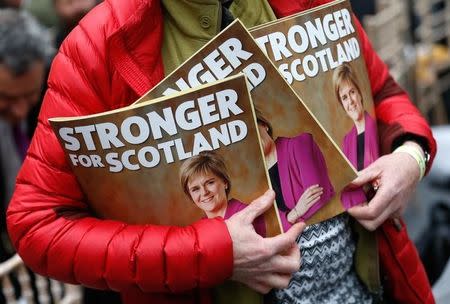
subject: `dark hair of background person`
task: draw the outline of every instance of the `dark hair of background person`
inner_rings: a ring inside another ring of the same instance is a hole
[[[0,64],[4,65],[13,75],[20,76],[27,72],[35,62],[42,62],[45,66],[49,66],[54,54],[54,49],[51,42],[51,37],[48,31],[43,27],[28,13],[24,11],[11,8],[4,8],[0,10]],[[37,114],[40,108],[41,101],[40,99],[36,106],[30,110],[28,122],[28,134],[30,139],[37,123]]]
[[[3,73],[7,73],[7,79],[11,78],[20,77],[27,74],[30,70],[34,68],[36,63],[45,64],[53,55],[53,50],[48,33],[31,15],[24,11],[11,8],[2,8],[0,11],[0,65],[3,69]],[[34,103],[38,100],[36,95],[24,97],[31,94],[28,92],[18,92],[25,94],[21,98],[25,98],[29,101]],[[9,104],[9,102],[14,102],[11,98],[20,98],[15,96],[8,97],[8,89],[2,99],[3,104]],[[40,78],[35,80],[37,85],[44,81]]]
[[[0,64],[4,65],[13,75],[20,76],[27,72],[36,61],[47,62],[49,57],[53,55],[53,50],[49,45],[50,39],[42,27],[27,13],[23,11],[8,8],[0,10]]]
[[[98,0],[92,0],[88,1],[82,0],[74,0],[70,1],[62,0],[53,0],[53,6],[56,14],[59,20],[59,26],[55,36],[55,47],[59,48],[64,40],[67,36],[77,25],[82,18],[91,10],[102,1]]]

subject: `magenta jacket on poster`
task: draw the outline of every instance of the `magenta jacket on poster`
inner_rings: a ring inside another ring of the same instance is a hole
[[[248,205],[243,203],[240,201],[233,198],[228,201],[228,204],[227,209],[224,216],[224,220],[229,218],[234,214],[246,208]],[[264,236],[266,235],[266,229],[265,225],[264,218],[263,216],[259,216],[254,220],[253,225],[255,229],[255,230],[259,235]]]
[[[301,196],[308,187],[317,184],[324,189],[321,197],[299,220],[307,220],[332,198],[335,192],[328,175],[326,164],[322,153],[317,145],[314,141],[311,134],[307,133],[303,133],[293,138],[288,138],[280,137],[276,139],[276,146],[281,188],[285,204],[290,210],[294,208]],[[280,211],[280,217],[285,232],[292,224],[287,221],[287,212]]]
[[[377,126],[376,122],[366,111],[365,113],[364,153],[364,167],[366,167],[379,157]],[[351,130],[344,136],[342,147],[344,153],[348,158],[354,167],[357,168],[357,133],[356,126],[353,126]],[[367,199],[362,189],[354,189],[356,190],[343,191],[341,195],[341,202],[346,210],[367,200]]]
[[[365,111],[365,128],[364,141],[365,145],[364,154],[364,168],[366,167],[374,161],[379,157],[379,150],[377,129],[377,125],[375,120]],[[342,148],[344,153],[348,158],[355,168],[357,168],[357,133],[356,126],[353,126],[349,133],[344,136]]]

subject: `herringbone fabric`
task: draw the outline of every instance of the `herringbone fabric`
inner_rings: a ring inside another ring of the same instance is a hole
[[[347,214],[343,214],[323,222],[307,227],[297,240],[302,256],[302,265],[299,271],[295,274],[287,289],[275,291],[271,297],[277,298],[277,303],[290,303],[288,304],[305,303],[372,303],[371,297],[366,288],[362,285],[357,276],[353,264],[353,257],[355,249],[355,243],[348,222],[349,219]]]

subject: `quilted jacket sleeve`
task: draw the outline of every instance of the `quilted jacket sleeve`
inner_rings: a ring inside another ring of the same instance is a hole
[[[369,40],[360,23],[357,20],[357,30],[360,38],[368,72],[375,104],[375,109],[377,118],[381,152],[383,154],[392,152],[396,140],[405,135],[409,134],[421,139],[427,147],[431,157],[427,170],[431,167],[432,162],[436,153],[436,143],[434,139],[430,128],[426,120],[412,102],[410,98],[404,90],[395,82],[390,74],[387,66],[379,57],[373,49]]]
[[[223,219],[205,219],[186,227],[177,227],[146,225],[128,225],[122,222],[98,219],[94,217],[66,160],[64,153],[48,123],[48,117],[85,114],[105,110],[104,98],[107,94],[110,83],[106,64],[79,28],[71,37],[77,36],[70,47],[63,47],[54,60],[49,80],[49,87],[44,100],[37,129],[23,166],[18,176],[16,189],[7,213],[8,230],[14,245],[20,255],[29,267],[36,272],[56,279],[102,289],[124,290],[136,286],[146,292],[178,292],[200,287],[211,287],[231,276],[233,263],[231,239]],[[93,66],[100,72],[92,73]],[[97,67],[104,66],[103,70]]]

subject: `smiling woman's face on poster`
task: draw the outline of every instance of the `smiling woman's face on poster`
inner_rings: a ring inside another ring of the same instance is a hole
[[[218,214],[225,213],[228,201],[226,191],[228,184],[221,178],[211,172],[201,172],[190,177],[187,186],[191,200],[208,215],[209,214]]]
[[[353,82],[349,80],[344,80],[339,87],[339,98],[342,105],[348,116],[354,121],[358,121],[363,119],[364,110],[362,102],[362,97],[359,88]]]
[[[213,151],[204,151],[199,154],[188,159],[184,162],[180,168],[180,181],[184,192],[187,196],[199,209],[203,210],[207,217],[211,218],[219,216],[224,217],[228,206],[228,197],[230,192],[231,184],[228,170],[222,157]]]

